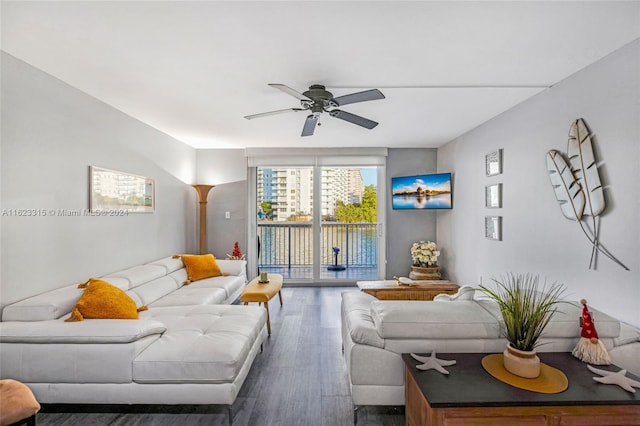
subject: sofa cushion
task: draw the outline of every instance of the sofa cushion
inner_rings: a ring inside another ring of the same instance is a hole
[[[132,342],[147,336],[155,334],[162,334],[166,329],[162,323],[154,319],[136,320],[118,320],[114,319],[92,320],[70,323],[65,323],[62,319],[39,322],[37,328],[28,322],[15,321],[9,322],[0,322],[0,342],[5,343],[125,343]]]
[[[77,288],[77,284],[73,284],[68,286],[31,297],[4,307],[2,314],[2,321],[41,321],[57,319],[68,314],[83,294],[83,290]]]
[[[634,343],[635,342],[640,342],[640,330],[639,330],[628,324],[624,323],[620,323],[620,333],[618,337],[614,339],[614,344],[616,347]],[[640,357],[638,361],[640,364]]]
[[[135,301],[122,290],[102,280],[91,278],[88,281],[84,292],[72,311],[71,316],[65,320],[66,322],[83,321],[84,318],[91,319],[138,319],[138,310]]]
[[[445,293],[436,295],[433,299],[435,301],[454,301],[469,300],[473,300],[475,292],[474,288],[470,286],[461,286],[455,294],[451,295]]]
[[[161,277],[167,274],[167,270],[166,267],[160,264],[147,264],[143,265],[140,265],[103,276],[102,279],[109,282],[115,282],[115,278],[124,279],[129,283],[129,289],[133,288],[150,281]]]
[[[141,313],[141,317],[157,319],[168,328],[161,338],[152,344],[136,358],[133,364],[133,373],[134,381],[142,383],[218,383],[233,382],[246,360],[254,343],[265,332],[266,314],[264,309],[256,306],[210,305],[183,307],[157,307]]]
[[[177,259],[171,256],[159,260],[147,263],[147,265],[159,266],[164,267],[167,272],[164,273],[169,274],[185,267],[183,263],[180,259]]]
[[[181,286],[170,276],[164,276],[138,286],[126,292],[135,299],[140,300],[140,303],[144,305],[149,305],[158,300],[176,291]],[[134,293],[136,297],[133,297]]]
[[[442,302],[434,301],[376,301],[371,302],[371,314],[378,333],[383,338],[402,338],[453,339],[492,339],[500,337],[500,327],[498,321],[484,309],[473,301]]]
[[[197,288],[218,288],[224,290],[227,298],[231,297],[232,295],[236,293],[244,287],[245,283],[243,279],[237,276],[230,276],[222,276],[211,278],[204,279],[196,282],[191,283],[188,287]]]
[[[149,305],[150,308],[165,306],[180,306],[195,305],[218,304],[223,304],[227,297],[225,290],[221,288],[195,288],[191,286],[185,286],[161,298]]]
[[[551,317],[550,321],[540,336],[548,339],[559,338],[579,338],[581,334],[580,319],[582,311],[582,305],[575,302],[564,302],[557,305],[557,312]],[[594,309],[590,308],[592,312],[592,318],[600,338],[615,338],[619,336],[620,332],[620,322],[612,317]],[[476,300],[476,303],[483,308],[495,318],[500,324],[501,329],[504,330],[504,323],[498,305],[492,300],[483,298]]]
[[[242,277],[246,281],[247,277],[246,272],[246,260],[217,259],[215,259],[223,275],[227,274]]]

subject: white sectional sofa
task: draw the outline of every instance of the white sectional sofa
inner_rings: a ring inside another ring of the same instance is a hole
[[[434,350],[439,353],[500,353],[505,349],[507,341],[502,337],[503,322],[499,309],[493,301],[474,296],[472,289],[464,288],[470,298],[463,300],[448,301],[452,298],[444,294],[441,300],[427,301],[382,301],[362,292],[352,291],[342,292],[342,339],[354,410],[354,421],[360,406],[373,405],[405,405],[403,353],[430,353]],[[615,364],[635,374],[640,376],[640,332],[601,312],[591,309],[598,334]],[[579,340],[581,330],[579,322],[582,307],[580,303],[562,303],[543,334],[538,351],[549,352],[556,351],[571,352]]]
[[[230,423],[233,417],[231,407],[267,334],[265,309],[254,306],[230,305],[241,293],[246,284],[246,260],[217,260],[222,272],[230,275],[209,278],[183,285],[188,278],[182,260],[169,257],[100,277],[123,290],[140,306],[147,305],[149,309],[141,312],[136,320],[108,319],[86,319],[80,322],[64,322],[83,293],[76,284],[35,296],[7,306],[3,310],[0,325],[0,378],[11,378],[27,384],[41,403],[142,404],[220,404],[228,406]]]

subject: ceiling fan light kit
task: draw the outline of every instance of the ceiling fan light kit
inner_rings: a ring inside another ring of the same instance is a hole
[[[307,117],[304,124],[301,136],[309,136],[313,135],[316,125],[320,125],[319,118],[323,112],[327,112],[331,116],[371,130],[379,123],[362,117],[336,108],[348,104],[374,100],[383,99],[386,97],[377,89],[372,89],[333,98],[333,94],[326,90],[325,86],[317,84],[311,85],[307,91],[301,93],[283,84],[269,84],[269,86],[280,90],[294,97],[300,101],[301,108],[290,108],[249,115],[243,118],[250,120],[253,119],[292,111],[296,112],[303,111],[308,111],[312,112]]]

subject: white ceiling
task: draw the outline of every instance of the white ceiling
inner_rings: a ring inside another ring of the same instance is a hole
[[[438,147],[567,77],[640,36],[640,2],[491,2],[267,1],[61,2],[1,2],[2,50],[196,148],[293,147]],[[312,84],[323,84],[336,96],[377,87],[386,95],[386,99],[344,106],[345,110],[381,123],[372,131],[323,114],[313,137],[299,137],[306,113],[287,113],[248,121],[244,115],[299,106],[297,99],[266,85],[279,82],[302,92]]]

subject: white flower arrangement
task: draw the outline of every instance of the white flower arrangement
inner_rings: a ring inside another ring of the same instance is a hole
[[[440,254],[440,251],[436,250],[436,243],[429,241],[420,241],[413,244],[410,251],[411,252],[412,264],[413,266],[422,267],[437,266],[437,259]]]

